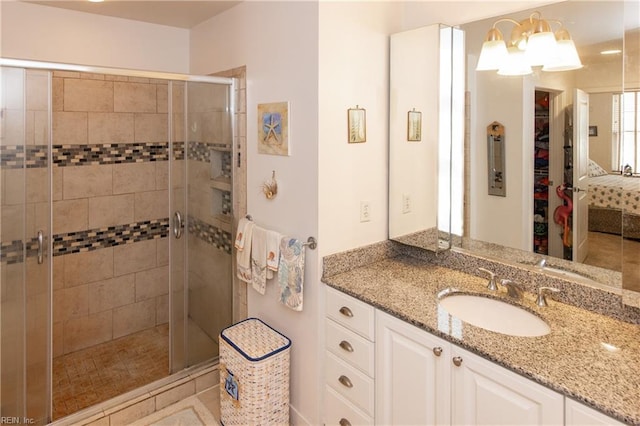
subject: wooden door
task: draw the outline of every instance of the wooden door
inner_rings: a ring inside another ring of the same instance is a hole
[[[579,89],[575,89],[574,98],[573,123],[574,121],[573,132],[573,186],[574,190],[573,197],[573,202],[572,251],[573,261],[580,262],[584,261],[588,252],[588,163],[589,141],[588,131],[589,121],[589,95]]]

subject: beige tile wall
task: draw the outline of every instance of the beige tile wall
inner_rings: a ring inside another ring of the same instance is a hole
[[[232,231],[232,235],[235,235],[236,227],[239,218],[244,216],[248,213],[247,208],[247,185],[246,124],[246,67],[242,66],[213,74],[220,77],[235,78],[236,84],[234,96],[235,104],[234,119],[235,117],[235,131],[233,143],[236,145],[240,158],[240,168],[236,167],[235,158],[233,165],[235,172],[233,186],[233,197],[232,202],[235,215]],[[237,278],[236,274],[233,274],[233,318],[235,322],[246,318],[248,314],[247,297],[247,287],[245,283]],[[232,263],[232,271],[236,270],[236,257],[234,252]]]
[[[164,239],[144,241],[82,253],[55,256],[53,277],[54,285],[54,356],[68,353],[164,323],[168,322],[168,240]],[[116,76],[56,71],[53,76],[53,145],[66,145],[147,142],[167,142],[167,103],[168,87],[165,81]],[[53,167],[53,234],[91,230],[169,217],[168,192],[168,161],[117,164]]]

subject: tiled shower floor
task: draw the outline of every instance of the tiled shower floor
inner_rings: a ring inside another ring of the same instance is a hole
[[[55,358],[53,362],[53,419],[55,420],[90,406],[104,401],[169,375],[169,325],[165,324],[157,327]]]

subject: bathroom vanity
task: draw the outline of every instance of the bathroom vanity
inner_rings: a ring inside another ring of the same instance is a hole
[[[444,289],[507,300],[504,289],[489,291],[486,279],[433,263],[429,260],[400,255],[349,268],[343,257],[340,270],[330,271],[330,259],[325,258],[326,309],[325,420],[327,424],[553,424],[640,424],[640,326],[551,300],[548,307],[537,307],[534,294],[526,292],[521,300],[508,300],[543,319],[550,327],[549,334],[537,337],[520,337],[501,334],[471,325],[450,314],[437,303]]]

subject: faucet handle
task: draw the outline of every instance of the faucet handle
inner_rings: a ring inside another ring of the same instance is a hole
[[[536,304],[541,307],[547,307],[548,305],[546,298],[546,296],[550,294],[551,293],[559,293],[560,291],[559,289],[552,287],[544,287],[544,286],[538,288],[538,294]]]
[[[518,283],[514,281],[507,279],[501,279],[500,284],[505,287],[506,287],[508,296],[513,298],[520,299],[522,298],[524,290],[522,286]]]
[[[492,291],[496,291],[498,289],[496,283],[496,274],[493,272],[487,269],[480,267],[478,269],[479,271],[487,273],[489,276],[489,280],[487,284],[487,288]]]

